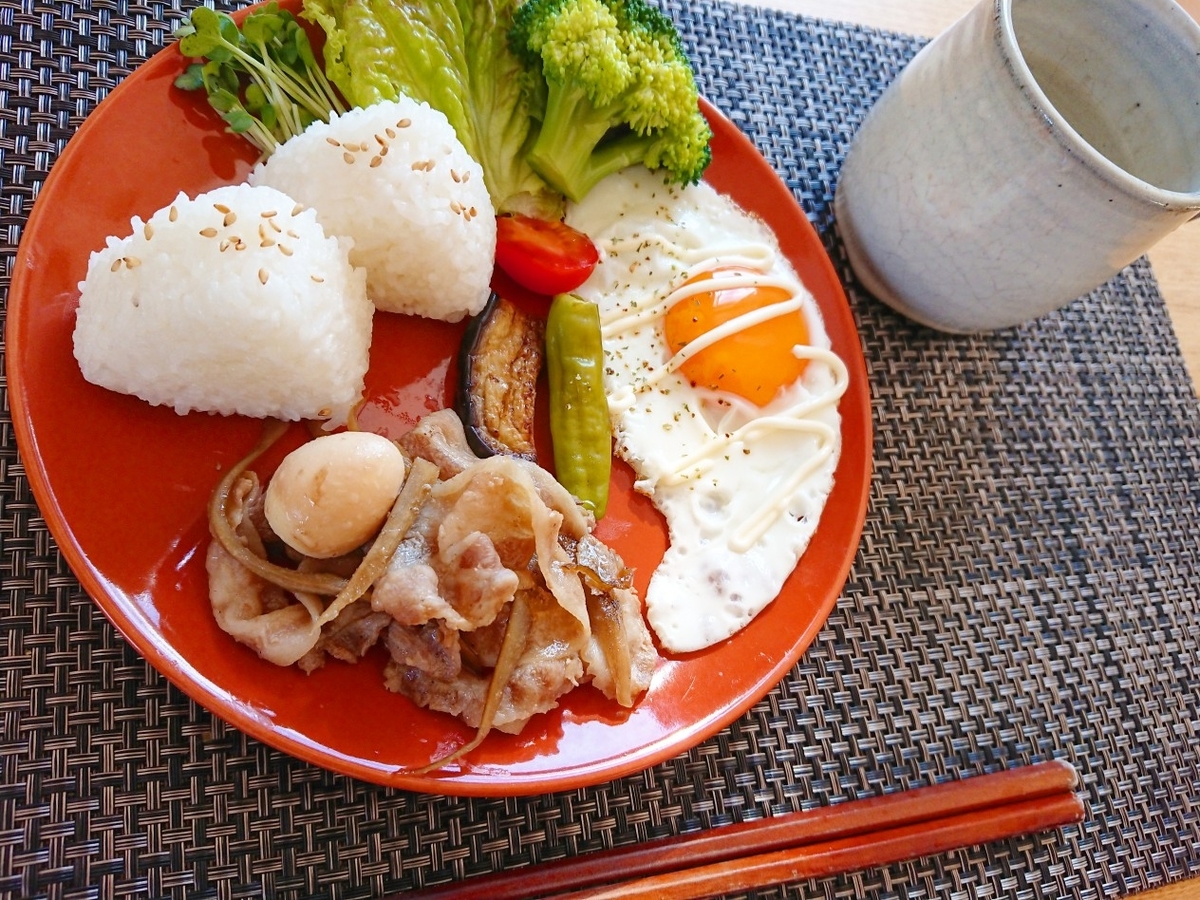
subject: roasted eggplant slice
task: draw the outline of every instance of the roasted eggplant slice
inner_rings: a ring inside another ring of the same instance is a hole
[[[479,456],[510,455],[536,461],[534,441],[534,415],[538,376],[543,363],[544,321],[521,310],[513,303],[493,293],[486,306],[468,325],[459,350],[456,407],[471,447]]]

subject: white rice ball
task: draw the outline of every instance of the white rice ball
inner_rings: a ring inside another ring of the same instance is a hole
[[[365,291],[365,273],[349,264],[347,244],[325,234],[314,214],[278,190],[241,184],[219,188],[190,200],[183,194],[144,223],[135,216],[128,238],[109,237],[106,248],[92,253],[81,292],[74,336],[74,352],[86,380],[185,413],[192,410],[284,419],[325,418],[341,424],[363,394],[374,311]]]
[[[249,181],[276,187],[315,209],[327,233],[353,237],[352,262],[368,270],[368,294],[379,309],[454,321],[481,311],[488,297],[496,240],[495,215],[479,164],[468,154],[443,113],[405,97],[351,110],[327,123],[317,122],[282,145],[252,171]]]

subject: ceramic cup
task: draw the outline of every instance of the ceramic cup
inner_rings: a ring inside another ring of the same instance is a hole
[[[923,48],[873,107],[848,151],[835,194],[835,216],[853,269],[867,290],[913,320],[949,332],[989,331],[1028,321],[1054,310],[1099,286],[1200,210],[1200,27],[1171,0],[985,0]]]

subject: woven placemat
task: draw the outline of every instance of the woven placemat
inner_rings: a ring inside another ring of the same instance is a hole
[[[920,44],[914,39],[706,0],[668,4],[697,63],[704,93],[749,134],[795,193],[844,274],[865,347],[874,405],[876,473],[863,540],[842,600],[810,650],[776,688],[733,726],[683,756],[599,788],[515,799],[443,798],[385,789],[317,769],[257,743],[200,709],[133,653],[86,597],[61,559],[29,494],[5,401],[0,423],[0,766],[0,895],[15,897],[366,897],[636,841],[1055,758],[1068,759],[1081,771],[1089,816],[1081,826],[878,870],[758,892],[757,897],[890,898],[1094,898],[1118,896],[1200,872],[1200,650],[1196,641],[1199,409],[1152,272],[1140,261],[1100,290],[1034,325],[986,337],[952,339],[912,325],[854,287],[830,212],[839,163],[864,112]],[[23,223],[49,168],[83,118],[122,77],[170,38],[180,2],[0,0],[0,278],[6,292]]]

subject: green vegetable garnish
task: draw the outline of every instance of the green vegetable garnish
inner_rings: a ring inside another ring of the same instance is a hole
[[[671,18],[642,0],[527,0],[515,11],[510,44],[525,65],[523,81],[528,103],[541,124],[525,158],[550,185],[577,202],[603,177],[637,163],[665,171],[668,181],[684,184],[697,183],[711,159],[711,130],[699,109],[694,72]]]
[[[324,53],[327,75],[352,105],[363,106],[382,100],[396,100],[401,93],[444,112],[466,150],[482,166],[488,191],[498,212],[519,211],[556,219],[561,212],[561,196],[548,188],[524,159],[524,148],[533,123],[520,86],[521,64],[509,48],[506,37],[517,0],[306,0],[302,16],[319,24],[326,34]]]
[[[550,426],[557,480],[599,519],[605,514],[608,498],[612,459],[611,431],[607,400],[603,384],[603,353],[598,306],[572,294],[560,294],[553,299],[547,318],[545,334]]]
[[[273,2],[247,15],[240,29],[231,16],[200,5],[175,31],[182,55],[205,62],[192,64],[174,83],[183,90],[206,90],[211,107],[221,115],[233,133],[245,136],[265,154],[318,119],[327,122],[331,111],[343,112],[345,108],[316,59],[306,32],[296,18]]]
[[[699,109],[694,73],[671,18],[641,0],[412,0],[305,0],[304,17],[318,23],[326,33],[325,54],[326,73],[353,105],[364,105],[405,94],[444,112],[469,154],[480,163],[497,212],[521,212],[547,219],[559,219],[563,195],[579,201],[602,177],[638,162],[665,172],[668,180],[682,184],[698,182],[710,160],[711,131]]]

